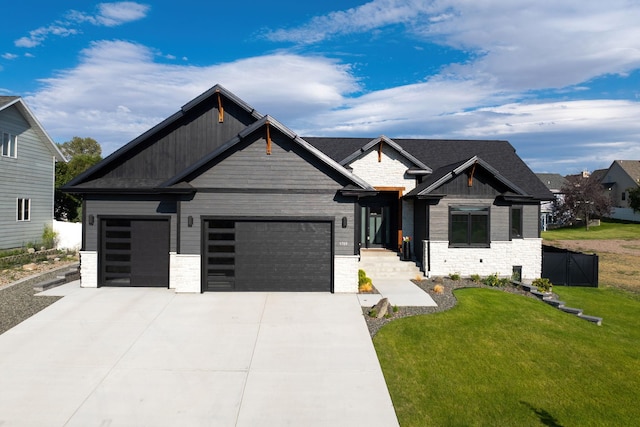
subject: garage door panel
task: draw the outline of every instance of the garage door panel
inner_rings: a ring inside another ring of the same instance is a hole
[[[332,223],[317,221],[243,221],[235,221],[234,233],[235,251],[235,264],[233,289],[239,291],[331,291],[332,273]]]

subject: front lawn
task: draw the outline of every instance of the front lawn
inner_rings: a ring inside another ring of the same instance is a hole
[[[544,240],[552,241],[557,240],[633,240],[640,239],[640,224],[636,223],[623,223],[602,221],[600,226],[591,226],[588,231],[585,226],[564,228],[542,232],[542,236]]]
[[[571,306],[583,308],[587,314],[604,317],[603,325],[599,327],[534,299],[490,289],[467,288],[454,291],[459,304],[449,311],[397,320],[382,328],[373,340],[401,426],[493,425],[498,426],[562,425],[567,426],[636,425],[640,414],[640,302],[636,296],[614,289],[570,288],[555,287],[555,291]]]

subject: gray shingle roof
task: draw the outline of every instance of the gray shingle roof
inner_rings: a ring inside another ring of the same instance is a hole
[[[566,179],[562,175],[554,173],[536,173],[538,177],[549,190],[554,191],[559,191],[566,183]]]

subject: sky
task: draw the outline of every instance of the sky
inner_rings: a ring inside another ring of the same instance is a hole
[[[606,168],[616,159],[640,160],[640,2],[636,0],[374,0],[369,2],[350,0],[243,2],[181,1],[111,2],[23,0],[1,2],[3,24],[0,28],[0,95],[21,95],[55,143],[63,143],[75,136],[96,138],[106,156],[177,111],[190,100],[218,83],[262,113],[271,115],[301,136],[321,136],[508,140],[533,171],[564,174]]]

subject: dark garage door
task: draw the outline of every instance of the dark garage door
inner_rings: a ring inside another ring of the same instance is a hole
[[[132,286],[155,287],[169,287],[169,244],[170,228],[168,219],[103,218],[100,222],[101,227],[100,280],[100,285],[107,286]]]
[[[220,290],[225,291],[332,291],[332,221],[288,220],[207,220],[205,224],[204,291]]]

